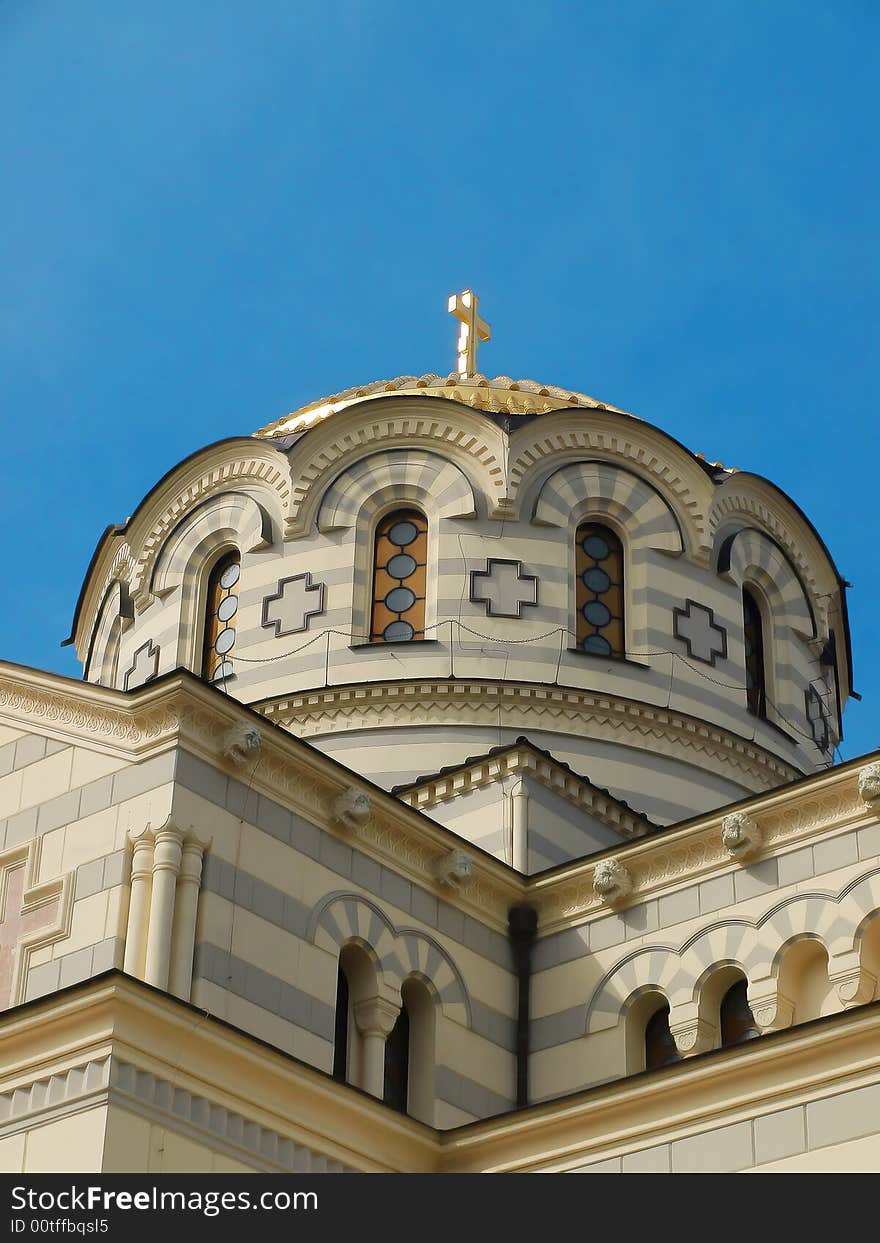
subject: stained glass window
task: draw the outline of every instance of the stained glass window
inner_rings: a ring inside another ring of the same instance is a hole
[[[759,1036],[760,1032],[755,1023],[753,1013],[748,1003],[746,979],[741,979],[732,985],[721,1002],[720,1013],[721,1041],[722,1047],[739,1044]]]
[[[576,563],[577,647],[586,653],[606,657],[625,657],[623,555],[622,543],[610,529],[594,523],[584,523],[578,527],[576,535]]]
[[[645,1030],[645,1065],[648,1070],[679,1061],[680,1057],[669,1026],[669,1005],[662,1005],[647,1022]]]
[[[236,617],[239,603],[238,596],[240,572],[240,554],[236,551],[231,551],[219,559],[210,575],[207,591],[202,673],[205,679],[212,682],[221,681],[233,674],[233,665],[230,656],[236,638]]]
[[[395,642],[424,639],[427,549],[427,519],[417,510],[405,509],[387,515],[380,523],[376,532],[373,581],[373,597],[370,642]]]
[[[384,1081],[383,1099],[385,1103],[402,1112],[406,1112],[408,1100],[409,1054],[410,1024],[407,1008],[404,1003],[385,1044]]]
[[[761,611],[754,597],[748,590],[743,590],[743,600],[747,704],[749,712],[760,717],[766,717],[765,654]]]

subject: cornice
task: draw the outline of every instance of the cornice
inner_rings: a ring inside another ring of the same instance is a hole
[[[169,675],[129,694],[40,672],[0,663],[0,722],[18,728],[28,724],[49,737],[136,762],[180,745],[220,770],[240,777],[241,771],[226,753],[231,727],[255,720],[249,709],[186,673]],[[445,890],[439,889],[435,873],[437,865],[462,839],[282,729],[264,730],[258,761],[248,773],[248,787],[301,814],[329,834],[358,847],[384,864],[449,900]],[[455,895],[454,903],[506,932],[508,906],[522,899],[524,881],[497,860],[468,846],[474,861],[470,884]],[[336,801],[352,789],[368,793],[371,814],[365,822],[346,827],[334,815]]]
[[[354,1168],[256,1123],[247,1116],[217,1105],[208,1097],[182,1090],[171,1078],[161,1078],[119,1058],[105,1055],[17,1086],[11,1092],[0,1092],[0,1138],[103,1104],[118,1105],[149,1120],[184,1133],[215,1151],[220,1150],[262,1172],[354,1172]]]
[[[551,732],[584,734],[681,759],[691,752],[691,762],[742,783],[770,788],[798,779],[800,771],[758,745],[701,720],[639,701],[577,689],[522,682],[425,679],[411,682],[381,682],[332,687],[259,701],[252,706],[267,718],[305,738],[358,729],[428,725],[499,725],[525,733],[531,728]]]
[[[624,863],[632,884],[625,906],[635,905],[659,894],[739,865],[734,863],[722,840],[722,822],[732,809],[726,807],[691,822],[661,832],[531,879],[528,897],[539,913],[539,927],[542,935],[608,915],[608,905],[594,892],[593,873],[600,860],[612,856]],[[793,845],[876,821],[876,815],[859,794],[858,765],[849,765],[754,798],[738,805],[760,828],[762,848],[748,863],[772,857]]]
[[[59,741],[88,747],[122,758],[142,758],[141,753],[161,745],[177,726],[180,717],[168,701],[169,695],[152,693],[136,697],[40,671],[0,662],[0,721],[14,728],[28,725]]]
[[[515,744],[510,748],[458,766],[451,772],[438,774],[397,792],[397,797],[409,806],[423,812],[472,790],[488,786],[510,775],[528,773],[545,787],[580,809],[593,815],[609,827],[630,837],[643,836],[652,827],[646,819],[587,779],[573,772],[568,766],[541,754],[528,744]]]

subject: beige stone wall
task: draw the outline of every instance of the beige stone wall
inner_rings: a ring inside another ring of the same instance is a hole
[[[376,863],[354,843],[332,836],[235,780],[220,776],[190,756],[178,763],[174,819],[211,832],[212,842],[206,862],[198,923],[192,999],[196,1005],[328,1072],[332,1067],[338,955],[348,940],[365,945],[377,959],[381,989],[394,999],[409,973],[428,981],[436,997],[435,1121],[466,1121],[508,1109],[513,1102],[515,989],[505,935],[457,909],[453,903]]]
[[[26,939],[27,948],[5,974],[6,1005],[28,1000],[122,964],[127,898],[127,836],[132,827],[161,822],[171,813],[175,756],[172,750],[139,763],[109,753],[90,739],[76,745],[29,729],[0,747],[0,769],[10,767],[0,782],[0,863],[20,890],[23,873],[39,898],[41,886],[60,886],[61,909],[47,905],[26,918],[35,930]]]
[[[830,1094],[808,1104],[767,1112],[723,1126],[701,1130],[688,1136],[628,1152],[624,1154],[569,1169],[571,1173],[705,1173],[761,1172],[786,1173],[877,1172],[880,1167],[880,1123],[877,1119],[880,1085],[874,1084],[868,1087]]]
[[[327,1072],[332,1066],[338,955],[345,940],[356,939],[377,955],[381,988],[400,1005],[400,987],[410,973],[426,981],[435,996],[437,1057],[432,1069],[433,1120],[446,1127],[505,1110],[513,1104],[515,990],[503,924],[488,925],[430,882],[419,885],[351,843],[351,834],[326,830],[221,769],[175,746],[134,764],[87,746],[73,745],[27,730],[6,742],[11,770],[0,782],[0,828],[5,844],[0,863],[24,890],[21,901],[52,900],[25,917],[24,936],[9,927],[8,957],[0,961],[0,984],[6,979],[6,1005],[32,1000],[123,964],[128,936],[132,837],[169,820],[209,844],[204,862],[195,933],[193,981],[185,996],[203,1009]]]
[[[108,1128],[108,1110],[106,1105],[98,1105],[67,1116],[23,1125],[15,1131],[0,1138],[0,1172],[7,1174],[49,1174],[65,1172],[98,1173],[109,1169],[105,1162],[106,1140]],[[115,1138],[119,1141],[120,1135],[118,1129]]]
[[[533,998],[532,1086],[535,1099],[544,1099],[644,1069],[632,1057],[642,1045],[645,1016],[635,1004],[646,993],[655,993],[670,1005],[670,1025],[685,1057],[719,1046],[717,978],[736,969],[748,978],[751,1007],[765,1031],[839,1011],[877,996],[880,936],[880,829],[875,816],[866,810],[833,833],[817,832],[810,842],[739,863],[729,861],[702,873],[702,878],[660,885],[646,902],[632,902],[619,912],[605,910],[542,939],[537,946]]]

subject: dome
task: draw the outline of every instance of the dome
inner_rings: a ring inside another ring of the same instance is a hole
[[[87,680],[130,691],[182,666],[391,791],[528,741],[560,773],[571,772],[651,826],[674,823],[831,765],[851,684],[845,588],[817,531],[790,498],[761,476],[708,462],[647,421],[582,393],[525,380],[453,373],[377,381],[307,405],[255,432],[205,447],[161,479],[126,523],[108,528],[91,562],[72,630]],[[472,786],[466,815],[478,825],[483,787]],[[575,848],[555,842],[545,860],[562,863]],[[503,824],[485,836],[502,856]]]
[[[255,435],[269,439],[302,431],[356,402],[385,396],[392,393],[412,393],[457,401],[490,413],[517,415],[541,414],[571,406],[592,409],[617,409],[589,396],[554,386],[546,386],[531,380],[514,380],[506,376],[490,378],[480,374],[468,375],[452,372],[445,376],[426,374],[419,377],[403,376],[355,387],[308,404],[260,429]]]

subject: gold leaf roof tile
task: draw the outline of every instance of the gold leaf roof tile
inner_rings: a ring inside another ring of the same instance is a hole
[[[458,400],[486,411],[507,414],[533,414],[571,407],[605,410],[638,417],[587,395],[552,385],[546,386],[529,379],[515,380],[508,376],[487,377],[481,374],[466,376],[453,372],[443,376],[429,372],[419,377],[407,375],[354,387],[308,404],[261,428],[254,435],[270,439],[305,430],[356,402],[381,397],[393,392],[415,392],[419,395]]]

